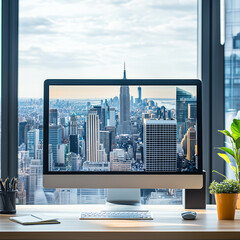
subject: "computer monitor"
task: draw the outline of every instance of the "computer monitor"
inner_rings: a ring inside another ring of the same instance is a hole
[[[53,79],[44,81],[44,152],[43,179],[44,187],[51,188],[164,188],[201,189],[203,184],[202,165],[202,132],[201,99],[201,80],[142,80],[136,79],[130,80],[124,79],[99,80]]]

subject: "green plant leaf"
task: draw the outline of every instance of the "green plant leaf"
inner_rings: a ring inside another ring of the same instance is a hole
[[[236,172],[236,167],[231,165],[230,164],[231,169],[235,172],[234,173]]]
[[[210,184],[209,189],[211,194],[220,193],[240,193],[240,186],[239,181],[238,181],[231,179],[226,179],[219,183],[215,181],[214,181]]]
[[[236,145],[236,148],[239,149],[240,147],[240,137],[235,141]]]
[[[240,138],[240,120],[234,119],[233,120],[233,121],[231,125],[232,137],[235,139],[233,140],[238,140],[236,139]]]
[[[228,130],[217,130],[227,136],[232,138],[232,136]]]
[[[218,153],[218,155],[222,158],[230,165],[231,165],[230,162],[229,158],[226,154],[222,153]]]
[[[219,150],[225,151],[225,152],[230,154],[231,155],[235,158],[235,155],[232,149],[226,147],[222,147],[218,149],[221,149]]]
[[[222,176],[226,179],[228,178],[223,174],[222,174],[219,172],[215,170],[211,171],[215,173],[216,173]]]

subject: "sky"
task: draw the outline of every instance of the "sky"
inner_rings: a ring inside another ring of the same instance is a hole
[[[197,74],[197,0],[79,0],[19,0],[19,98],[38,98],[43,97],[43,83],[45,79],[58,78],[97,79],[121,79],[123,75],[123,62],[126,60],[127,78],[131,79],[190,78],[196,78]]]
[[[93,98],[100,99],[108,99],[116,97],[114,96],[120,97],[120,86],[50,86],[49,95],[51,99],[95,99]],[[176,87],[174,86],[168,87],[170,86],[142,86],[141,89],[142,95],[142,99],[147,98],[163,98],[170,99],[168,98],[176,99]],[[181,86],[180,88],[190,93],[194,96],[196,96],[196,86]],[[129,89],[130,95],[137,99],[138,95],[138,86],[130,86]]]

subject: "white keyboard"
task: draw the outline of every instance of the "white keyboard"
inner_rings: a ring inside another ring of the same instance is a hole
[[[150,212],[117,212],[111,211],[113,212],[106,211],[103,211],[99,212],[81,212],[81,214],[80,219],[83,220],[153,220],[152,216]]]

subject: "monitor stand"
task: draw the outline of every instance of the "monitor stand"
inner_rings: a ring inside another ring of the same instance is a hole
[[[108,189],[107,192],[107,200],[105,206],[102,211],[106,211],[125,212],[139,212],[139,211],[143,212],[147,212],[148,210],[144,208],[141,204],[140,199],[140,189]]]

